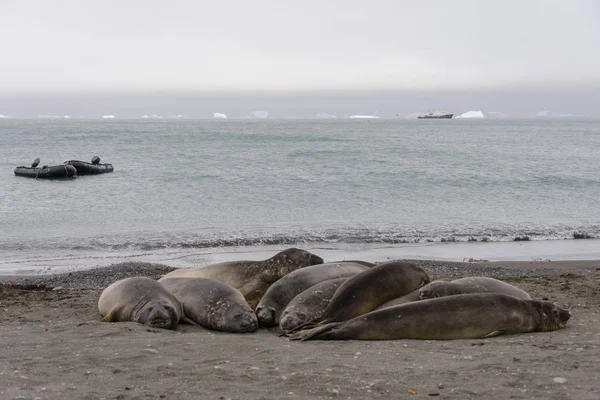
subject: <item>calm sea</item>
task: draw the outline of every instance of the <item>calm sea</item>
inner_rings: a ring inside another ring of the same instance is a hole
[[[136,256],[229,248],[276,246],[356,246],[457,241],[508,241],[525,236],[533,240],[572,239],[575,232],[600,237],[600,121],[594,120],[346,120],[28,120],[0,119],[0,272],[30,272],[69,263],[84,266],[123,256]],[[40,157],[43,164],[59,164],[70,159],[90,160],[95,154],[114,166],[116,172],[98,176],[85,176],[67,181],[44,181],[13,176],[13,169]]]

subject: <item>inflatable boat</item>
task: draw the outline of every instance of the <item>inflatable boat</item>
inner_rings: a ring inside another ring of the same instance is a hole
[[[100,164],[100,159],[98,156],[94,156],[91,163],[86,162],[77,160],[69,160],[63,164],[72,166],[76,168],[78,175],[92,175],[113,172],[114,168],[112,164]]]
[[[75,167],[70,165],[61,165],[37,167],[40,161],[38,157],[30,167],[22,166],[16,167],[14,171],[15,175],[26,177],[44,179],[51,179],[72,178],[77,177],[77,171]]]

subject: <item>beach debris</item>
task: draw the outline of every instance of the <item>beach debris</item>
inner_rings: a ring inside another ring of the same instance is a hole
[[[408,389],[408,393],[412,395],[415,395],[416,393],[414,390]]]
[[[554,383],[562,384],[567,382],[566,378],[560,377],[555,377],[553,380]]]

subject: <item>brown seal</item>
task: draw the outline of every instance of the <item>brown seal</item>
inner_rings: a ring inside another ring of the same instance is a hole
[[[430,282],[429,274],[421,268],[413,264],[401,261],[390,261],[378,265],[350,278],[340,286],[331,300],[321,319],[312,321],[305,325],[297,328],[303,328],[311,326],[329,324],[327,323],[344,321],[375,310],[378,306],[398,297],[406,295]]]
[[[565,326],[570,317],[570,312],[549,302],[519,299],[510,295],[494,293],[477,293],[450,296],[412,302],[371,312],[344,322],[333,323],[299,332],[289,337],[293,340],[321,339],[326,340],[346,340],[350,339],[371,340],[416,339],[438,340],[484,338],[505,334],[556,330]]]
[[[368,269],[363,265],[350,262],[338,262],[336,263],[329,263],[303,268],[286,275],[270,287],[260,301],[256,308],[258,318],[260,326],[275,326],[279,324],[281,314],[285,308],[293,298],[305,290],[323,281],[343,277],[350,277]]]
[[[422,300],[453,295],[473,293],[500,293],[510,295],[522,299],[528,300],[532,298],[528,293],[512,285],[497,279],[486,277],[466,277],[450,281],[437,280],[430,283],[420,289],[420,299]]]
[[[165,275],[160,280],[177,277],[190,277],[211,279],[224,282],[241,292],[250,306],[254,309],[269,287],[279,279],[293,271],[302,268],[323,263],[323,259],[307,251],[295,248],[289,248],[266,260],[260,261],[230,261],[201,267],[177,269]]]
[[[113,283],[102,292],[98,302],[98,310],[107,322],[126,321],[132,321],[158,328],[172,329],[179,321],[183,313],[181,303],[156,280],[144,277],[129,277]]]
[[[341,284],[349,278],[339,278],[323,281],[303,291],[292,299],[281,314],[279,325],[283,332],[291,331],[305,323],[312,320],[321,318],[331,299]]]

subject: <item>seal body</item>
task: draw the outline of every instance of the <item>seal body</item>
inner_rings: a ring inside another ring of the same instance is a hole
[[[377,310],[394,306],[420,300],[420,291],[422,288],[413,291],[405,295],[388,301],[378,306],[376,309]],[[427,285],[423,286],[426,287]]]
[[[323,259],[309,252],[295,248],[289,248],[266,260],[260,261],[233,261],[214,264],[203,267],[188,268],[175,270],[165,275],[160,280],[177,277],[185,277],[206,278],[224,282],[240,291],[250,306],[254,309],[271,284],[293,271],[302,268],[323,263]]]
[[[340,278],[323,281],[305,290],[293,298],[281,314],[279,325],[284,332],[290,331],[309,321],[316,319],[320,319],[322,315],[336,291],[347,278]]]
[[[519,299],[510,295],[490,293],[476,293],[450,296],[412,302],[371,312],[341,323],[333,323],[306,331],[297,332],[290,338],[305,340],[311,339],[338,340],[356,339],[367,340],[414,339],[437,340],[483,338],[505,334],[555,330],[565,326],[570,317],[569,312],[549,302]]]
[[[202,278],[169,278],[161,281],[164,287],[182,303],[184,315],[190,320],[199,325],[209,329],[238,333],[253,332],[258,328],[258,322],[255,314],[239,291],[223,282]]]
[[[339,262],[335,263],[329,263],[303,268],[293,272],[283,277],[270,287],[257,305],[256,310],[260,326],[275,326],[279,324],[281,314],[285,308],[293,298],[305,290],[316,284],[327,280],[344,277],[349,277],[369,269],[363,265],[350,262]]]
[[[390,261],[378,265],[353,276],[344,282],[338,289],[324,312],[321,320],[313,321],[315,323],[324,323],[344,321],[372,311],[380,305],[388,301],[410,293],[428,283],[430,279],[426,271],[416,265],[400,261]]]
[[[512,285],[497,279],[486,277],[467,277],[449,281],[436,280],[421,288],[419,294],[421,300],[461,294],[476,293],[500,293],[510,295],[522,299],[530,300],[531,296],[526,292]]]
[[[132,321],[158,328],[172,329],[180,320],[183,310],[180,302],[157,281],[146,277],[133,277],[123,279],[113,283],[102,292],[98,302],[98,310],[107,322]]]

